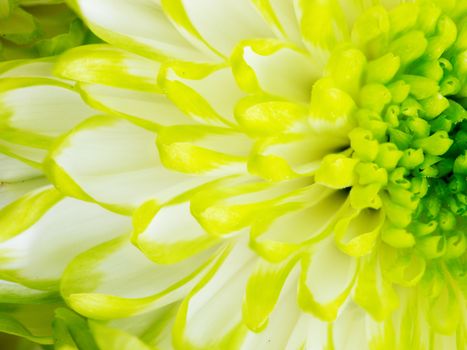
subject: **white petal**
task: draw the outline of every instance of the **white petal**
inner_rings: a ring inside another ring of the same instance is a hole
[[[183,114],[165,95],[153,92],[139,91],[96,84],[86,84],[80,83],[78,88],[87,102],[95,108],[111,114],[115,114],[146,127],[151,128],[155,128],[159,125],[170,126],[168,125],[187,124],[193,122],[188,116]]]
[[[72,4],[82,16],[93,31],[100,37],[111,44],[154,57],[169,56],[193,60],[198,60],[206,57],[181,36],[165,16],[158,2],[150,0],[119,1],[116,4],[114,0],[101,0],[97,2],[92,0],[73,0]]]
[[[35,289],[29,288],[19,283],[4,280],[0,280],[0,297],[3,303],[22,303],[45,302],[59,299],[58,293],[53,291],[46,291]]]
[[[241,40],[250,38],[273,37],[274,35],[249,0],[226,0],[222,1],[214,0],[181,0],[186,13],[192,24],[201,36],[208,43],[225,55],[229,55],[234,46]]]
[[[174,331],[174,343],[176,348],[186,348],[191,347],[203,349],[212,347],[223,348],[235,337],[232,333],[241,332],[244,327],[241,322],[242,299],[248,277],[253,267],[255,258],[254,254],[246,248],[244,242],[239,241],[223,262],[221,266],[217,266],[209,280],[204,280],[198,285],[184,302],[179,311]]]
[[[278,136],[260,139],[257,142],[249,160],[249,171],[266,179],[271,180],[278,181],[304,175],[311,175],[318,169],[323,158],[328,154],[335,152],[343,146],[347,144],[347,140],[340,137],[333,137],[326,133],[319,134],[314,132],[310,133],[282,134]]]
[[[283,304],[284,294],[292,294],[293,303],[289,313],[282,317],[286,317],[298,313],[296,302],[296,293],[290,293],[296,290],[297,278],[297,273],[291,272],[297,264],[298,256],[294,256],[289,259],[279,263],[271,263],[260,259],[249,278],[246,288],[243,305],[243,320],[250,330],[262,333],[260,338],[264,338],[264,333],[271,333],[271,329],[274,329],[278,311],[277,309],[283,309]],[[261,342],[261,339],[252,340]],[[294,281],[290,282],[291,278]]]
[[[110,320],[107,325],[113,328],[119,329],[124,331],[143,340],[147,344],[157,349],[173,350],[172,341],[172,329],[175,319],[175,315],[180,304],[181,303],[175,303],[141,314],[127,318]]]
[[[357,266],[355,258],[346,255],[336,248],[332,239],[328,238],[327,240],[313,248],[314,252],[308,257],[304,258],[302,267],[303,267],[299,288],[299,302],[302,308],[320,318],[326,321],[332,321],[337,317],[340,307],[347,299],[354,283],[357,270]]]
[[[135,246],[128,242],[128,236],[123,237],[98,246],[79,256],[71,262],[62,279],[61,291],[63,295],[73,308],[85,316],[98,319],[112,319],[131,316],[170,304],[182,298],[203,277],[205,272],[222,251],[210,250],[179,263],[168,265],[159,265],[147,259]]]
[[[288,98],[297,101],[307,103],[310,99],[313,84],[322,74],[322,70],[308,54],[290,44],[278,41],[266,40],[251,40],[243,44],[239,45],[236,49],[232,58],[234,74],[239,85],[247,92],[254,92],[263,91],[271,94]]]
[[[49,183],[46,178],[42,177],[36,177],[38,178],[31,179],[27,181],[23,181],[14,183],[4,183],[0,185],[0,208],[1,208],[16,200],[27,193],[42,187]]]
[[[307,272],[306,283],[318,302],[325,303],[335,299],[346,289],[351,282],[355,274],[356,268],[355,259],[344,254],[337,249],[332,242],[328,242],[316,248],[316,253],[312,256],[310,266]]]
[[[36,78],[49,79],[58,82],[66,83],[66,81],[57,77],[53,76],[53,71],[55,60],[50,58],[46,58],[44,59],[20,60],[16,60],[4,62],[0,65],[0,74],[1,78],[29,78],[27,79]]]
[[[309,184],[309,179],[299,179],[275,184],[264,182],[257,178],[248,176],[241,176],[226,179],[213,184],[206,189],[202,189],[191,198],[191,212],[196,218],[206,231],[213,235],[223,235],[237,232],[246,227],[250,226],[253,221],[256,220],[261,213],[269,210],[274,202],[278,202],[280,197]]]
[[[60,201],[48,210],[29,227],[12,238],[0,244],[0,250],[3,257],[8,259],[6,263],[2,264],[2,269],[15,271],[17,275],[33,284],[45,280],[55,280],[59,278],[65,267],[72,258],[82,252],[104,241],[110,240],[131,230],[130,221],[127,217],[122,216],[106,211],[94,204],[68,198]]]
[[[33,167],[40,168],[43,161],[47,153],[46,148],[50,145],[50,141],[47,137],[44,143],[40,149],[35,147],[17,143],[10,142],[10,140],[0,139],[0,152],[7,155],[15,158],[33,166]],[[12,141],[21,141],[21,137],[22,133],[16,131],[5,135],[5,131],[3,131],[3,137],[9,136]],[[39,138],[39,142],[42,143],[43,139]]]
[[[295,325],[285,349],[288,350],[304,349],[309,350],[324,350],[329,345],[328,338],[328,324],[306,313],[302,313]]]
[[[135,213],[134,220],[135,230],[133,239],[136,245],[153,261],[163,263],[173,263],[187,258],[213,245],[219,240],[215,237],[208,235],[191,214],[189,201],[163,207],[159,210],[153,206],[153,210],[150,210],[151,203],[147,203]],[[157,211],[154,217],[150,211]],[[139,226],[144,227],[144,230],[139,231]]]
[[[285,349],[293,332],[302,310],[297,307],[296,300],[296,293],[297,275],[298,269],[294,269],[289,275],[283,288],[278,302],[271,316],[267,327],[262,331],[258,333],[249,332],[242,346],[243,349],[274,350],[281,350]]]
[[[340,315],[333,324],[333,342],[336,349],[351,350],[365,350],[370,349],[369,345],[371,337],[370,338],[367,332],[367,320],[369,316],[364,313],[366,312],[351,302],[349,302],[342,311]]]
[[[96,114],[96,111],[87,106],[76,92],[59,85],[32,84],[29,86],[17,86],[10,89],[4,89],[0,95],[0,99],[4,108],[11,112],[6,122],[9,127],[40,135],[49,136],[58,136],[67,131],[83,120],[92,115]]]
[[[169,63],[163,77],[163,83],[168,96],[180,109],[193,118],[200,121],[217,124],[221,121],[228,124],[234,123],[234,119],[233,115],[235,105],[240,98],[244,96],[244,92],[240,90],[232,74],[230,67],[214,67],[207,70],[203,66],[185,65],[182,63],[177,63],[172,67]]]
[[[259,1],[253,1],[265,19],[279,38],[289,40],[300,46],[303,45],[301,38],[300,30],[298,20],[295,13],[294,2],[289,0],[273,0]]]
[[[82,46],[69,50],[60,56],[54,68],[54,73],[58,76],[80,82],[93,83],[142,91],[160,92],[160,88],[157,84],[157,77],[160,67],[160,63],[125,50],[120,49],[107,44],[95,44]]]
[[[22,181],[38,177],[42,174],[39,170],[28,165],[16,159],[0,153],[0,167],[1,171],[0,176],[0,182],[15,182]]]
[[[301,245],[323,239],[330,231],[331,226],[339,210],[342,206],[345,200],[341,193],[335,192],[331,194],[326,192],[322,193],[314,191],[316,198],[311,197],[310,202],[316,200],[315,205],[308,206],[291,201],[270,211],[269,215],[264,215],[253,225],[251,233],[253,248],[267,259],[277,260],[281,260],[286,257],[293,251],[299,248]]]
[[[189,174],[195,174],[209,176],[221,176],[242,174],[246,174],[246,160],[251,148],[251,140],[243,134],[231,129],[206,126],[190,126],[176,126],[163,128],[158,132],[157,145],[161,160],[165,167],[181,172]]]
[[[52,153],[47,165],[47,170],[58,187],[69,194],[87,200],[94,200],[117,211],[128,213],[148,199],[155,198],[162,203],[186,191],[214,179],[207,177],[186,175],[165,169],[161,163],[155,144],[155,134],[132,124],[124,120],[108,117],[96,117],[87,120],[57,146]]]

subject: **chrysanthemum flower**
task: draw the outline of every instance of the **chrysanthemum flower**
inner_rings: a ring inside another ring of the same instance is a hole
[[[467,2],[463,0],[378,1],[339,0],[126,0],[74,0],[69,3],[103,43],[70,49],[56,59],[10,62],[1,66],[0,181],[1,299],[0,330],[40,344],[54,344],[56,349],[174,349],[363,349],[464,349],[467,345],[467,241]]]

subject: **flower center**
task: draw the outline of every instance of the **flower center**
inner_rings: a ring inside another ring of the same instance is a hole
[[[466,249],[466,239],[461,230],[467,223],[467,114],[466,109],[467,31],[460,19],[452,18],[433,4],[402,4],[390,12],[380,7],[372,8],[355,21],[352,36],[353,46],[337,48],[330,58],[326,80],[331,79],[333,87],[352,98],[355,103],[348,122],[354,127],[349,134],[351,148],[342,155],[349,165],[345,168],[336,163],[336,155],[324,159],[321,169],[336,169],[353,173],[354,178],[350,195],[351,205],[356,209],[382,209],[386,218],[380,237],[387,244],[396,248],[416,247],[428,259],[442,257],[450,259],[460,257]]]

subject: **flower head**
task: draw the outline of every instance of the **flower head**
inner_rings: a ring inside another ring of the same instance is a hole
[[[0,215],[1,294],[5,301],[4,325],[0,330],[61,349],[435,349],[462,348],[467,342],[466,284],[467,146],[467,15],[465,1],[334,1],[166,0],[110,1],[72,0],[69,4],[103,43],[72,48],[54,59],[21,61],[3,65],[0,86],[3,111],[0,123],[3,203]]]

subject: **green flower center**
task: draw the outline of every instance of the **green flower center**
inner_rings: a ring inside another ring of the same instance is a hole
[[[458,18],[453,18],[432,3],[402,4],[389,12],[379,7],[372,8],[355,21],[352,36],[353,45],[338,48],[331,56],[327,76],[315,85],[319,90],[324,82],[346,96],[333,102],[349,111],[348,125],[353,129],[349,132],[350,149],[339,155],[325,157],[317,176],[318,181],[325,182],[325,174],[332,172],[342,178],[353,175],[350,202],[355,209],[382,209],[386,218],[381,233],[382,241],[395,248],[402,249],[415,247],[428,260],[441,257],[448,259],[460,257],[466,251],[466,238],[462,230],[467,224],[467,114],[465,109],[467,92],[467,34],[466,25]]]

